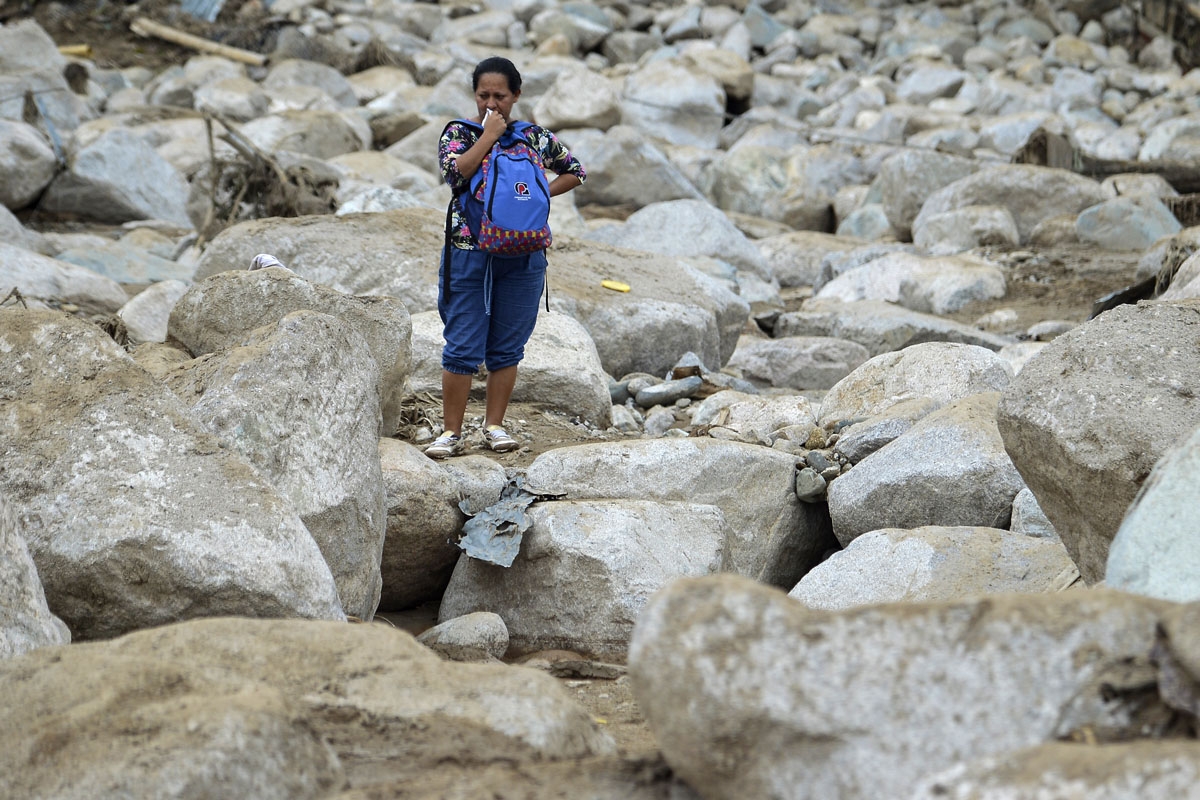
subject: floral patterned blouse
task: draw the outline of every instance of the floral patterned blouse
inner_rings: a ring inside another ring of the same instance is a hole
[[[460,174],[456,165],[456,156],[467,151],[476,141],[479,133],[462,123],[451,122],[440,139],[438,156],[442,177],[455,194],[451,202],[452,206],[451,239],[453,245],[459,249],[476,250],[476,241],[469,228],[458,198],[460,192],[467,190],[469,180]],[[550,131],[535,125],[526,129],[526,137],[531,145],[541,156],[544,168],[556,174],[573,174],[582,182],[586,179],[586,172],[582,165]]]

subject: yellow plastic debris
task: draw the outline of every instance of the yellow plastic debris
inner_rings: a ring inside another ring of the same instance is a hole
[[[601,280],[601,287],[620,292],[629,292],[631,288],[629,285],[621,282],[610,280]]]

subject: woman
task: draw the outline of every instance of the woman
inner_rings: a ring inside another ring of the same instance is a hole
[[[513,127],[512,111],[521,94],[522,77],[511,61],[494,56],[477,64],[472,77],[477,113],[473,120],[481,129],[458,122],[449,123],[439,142],[439,163],[443,177],[454,193],[450,208],[449,242],[439,275],[439,311],[444,327],[445,346],[442,359],[443,431],[424,452],[432,458],[445,458],[463,452],[462,426],[473,377],[481,362],[488,368],[484,439],[490,450],[508,452],[520,446],[503,428],[504,418],[517,376],[517,367],[534,326],[545,281],[546,259],[544,250],[512,258],[482,251],[468,224],[460,196],[494,144]],[[535,125],[524,129],[525,138],[540,157],[544,168],[557,175],[548,185],[551,198],[578,187],[586,177],[585,169],[551,133]],[[443,280],[449,268],[449,282]]]

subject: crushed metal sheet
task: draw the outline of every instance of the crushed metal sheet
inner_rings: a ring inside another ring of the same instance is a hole
[[[224,4],[224,0],[183,0],[181,5],[182,10],[194,17],[211,23],[215,21],[221,11]]]
[[[519,475],[510,480],[502,491],[499,501],[478,513],[472,514],[468,501],[464,500],[459,503],[460,509],[470,517],[464,526],[464,535],[457,544],[468,556],[509,568],[518,554],[523,535],[533,523],[525,510],[542,496],[525,491],[523,477]]]

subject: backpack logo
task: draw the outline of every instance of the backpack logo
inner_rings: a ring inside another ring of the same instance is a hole
[[[481,250],[499,255],[510,256],[522,255],[546,249],[552,242],[548,221],[550,206],[549,186],[545,176],[540,154],[525,136],[529,123],[517,123],[486,155],[470,181],[470,189],[459,197],[469,228]],[[473,130],[478,130],[478,123],[469,122]]]

